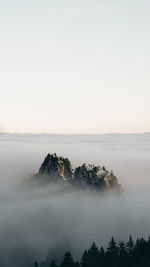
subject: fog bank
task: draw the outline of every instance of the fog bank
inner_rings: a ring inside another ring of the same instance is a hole
[[[109,239],[113,236],[118,240],[122,239],[127,240],[130,233],[135,237],[140,236],[147,237],[150,233],[150,216],[149,211],[150,196],[149,192],[150,182],[150,167],[149,163],[150,155],[150,134],[126,135],[74,135],[70,136],[48,135],[18,135],[0,134],[0,256],[0,265],[4,267],[15,266],[29,266],[35,258],[41,259],[46,257],[47,255],[59,257],[66,249],[70,249],[75,257],[81,254],[83,249],[87,247],[94,241],[99,245],[104,245],[108,243]],[[50,185],[46,187],[28,186],[23,182],[28,179],[29,174],[36,173],[48,151],[50,153],[55,152],[70,159],[74,167],[84,162],[99,165],[105,165],[108,170],[113,170],[122,186],[124,191],[123,195],[120,197],[111,196],[103,197],[94,192],[67,190],[58,185]]]

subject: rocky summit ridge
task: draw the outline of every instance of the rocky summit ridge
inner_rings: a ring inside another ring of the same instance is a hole
[[[44,177],[48,179],[46,180],[53,181],[62,181],[70,183],[74,185],[85,186],[105,191],[120,190],[120,185],[119,185],[117,177],[114,175],[112,171],[111,172],[107,171],[105,167],[103,165],[103,167],[87,164],[84,163],[83,165],[78,167],[74,169],[72,168],[71,163],[68,158],[65,158],[61,156],[59,158],[56,153],[53,154],[48,154],[45,158],[41,166],[37,175],[39,178]]]

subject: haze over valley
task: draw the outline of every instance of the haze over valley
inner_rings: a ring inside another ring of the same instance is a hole
[[[84,248],[87,248],[94,241],[105,246],[113,235],[118,240],[122,239],[127,240],[131,233],[134,237],[148,237],[150,230],[150,220],[149,207],[150,197],[149,193],[150,183],[150,167],[149,163],[150,155],[150,134],[135,134],[121,135],[117,134],[101,135],[56,135],[42,134],[38,135],[34,134],[0,134],[0,168],[1,172],[0,189],[0,253],[1,255],[0,262],[2,266],[32,266],[35,259],[43,259],[48,256],[61,258],[65,250],[70,249],[76,258],[80,256]],[[65,185],[51,184],[42,186],[37,184],[29,184],[30,175],[37,173],[46,155],[54,152],[70,159],[74,168],[84,163],[84,162],[101,166],[105,166],[107,170],[113,171],[122,187],[123,192],[120,196],[110,195],[105,196],[89,189],[79,191],[71,188],[66,192]]]

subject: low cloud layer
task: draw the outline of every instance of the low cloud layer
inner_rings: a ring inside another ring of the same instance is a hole
[[[150,147],[150,135],[131,135],[124,136],[120,135],[100,136],[53,136],[7,135],[2,135],[0,143],[0,169],[1,173],[0,190],[0,265],[4,267],[15,266],[32,266],[33,262],[35,258],[40,259],[50,256],[60,257],[66,249],[70,249],[76,258],[79,256],[85,248],[89,246],[94,240],[99,245],[106,245],[113,235],[117,240],[122,239],[126,240],[131,233],[135,239],[138,236],[148,237],[150,230],[150,214],[148,213],[150,200],[149,191],[149,177],[150,169],[149,165]],[[124,189],[123,196],[110,196],[104,197],[94,192],[68,190],[59,185],[51,185],[44,187],[35,186],[26,183],[29,174],[37,172],[44,157],[48,152],[52,153],[55,152],[64,156],[68,156],[75,166],[84,162],[105,165],[109,170],[113,169]]]

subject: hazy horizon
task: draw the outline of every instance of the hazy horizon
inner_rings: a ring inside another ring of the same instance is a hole
[[[1,131],[0,134],[5,135],[5,134],[16,135],[14,134],[19,135],[63,135],[61,136],[66,135],[86,135],[84,136],[89,135],[131,135],[138,134],[136,135],[145,134],[150,134],[150,132],[146,131],[148,132],[121,132],[123,133],[119,132],[112,132],[96,133],[84,133],[80,132],[74,133],[61,133],[53,132],[55,133],[51,132],[9,132]]]

